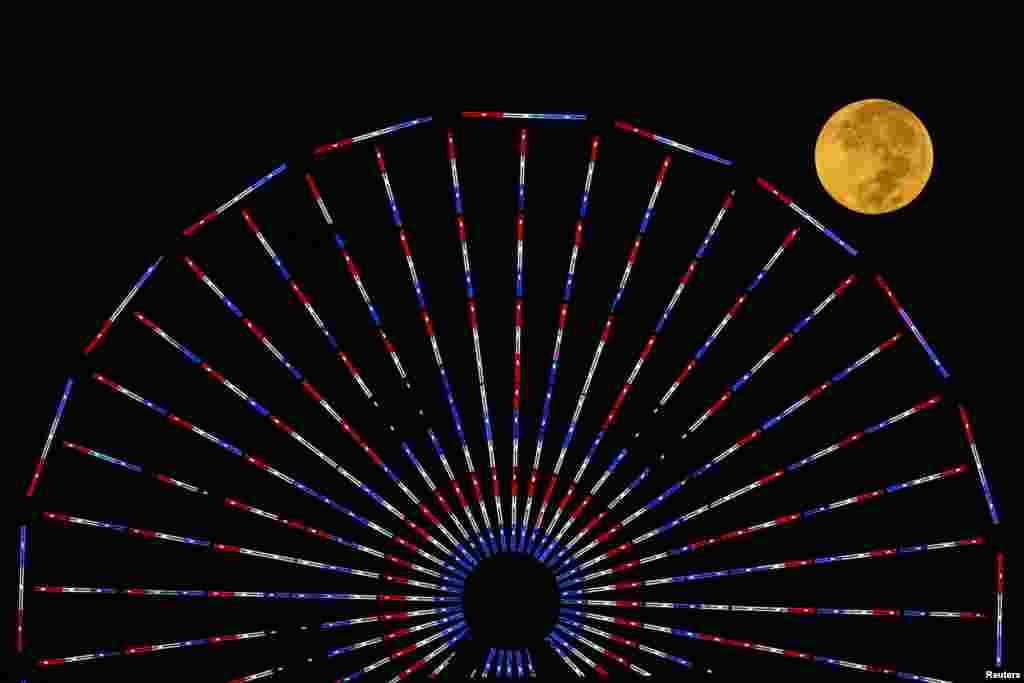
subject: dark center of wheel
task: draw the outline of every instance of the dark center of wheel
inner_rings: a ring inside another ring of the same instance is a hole
[[[482,560],[467,577],[463,599],[464,612],[474,640],[483,646],[511,650],[535,646],[547,636],[556,623],[559,612],[559,595],[553,572],[534,558],[518,554],[502,553],[496,556]]]

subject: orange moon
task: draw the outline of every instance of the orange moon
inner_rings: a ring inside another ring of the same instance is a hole
[[[925,126],[915,114],[898,103],[881,99],[868,99],[846,105],[831,116],[819,134],[815,148],[815,164],[820,181],[830,196],[848,209],[863,214],[876,215],[898,210],[913,201],[923,190],[931,175],[934,157],[932,140]]]

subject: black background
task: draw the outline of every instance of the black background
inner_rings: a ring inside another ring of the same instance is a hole
[[[868,276],[881,272],[954,377],[945,384],[911,335],[630,527],[620,543],[942,391],[943,403],[633,550],[634,558],[967,462],[969,473],[643,568],[646,578],[983,535],[996,543],[898,558],[846,563],[641,591],[635,599],[822,607],[994,610],[994,548],[1014,522],[1007,436],[1009,257],[1001,244],[1004,221],[966,133],[982,123],[947,99],[910,93],[872,91],[790,97],[784,106],[722,93],[693,107],[683,100],[637,112],[601,107],[587,123],[528,123],[526,318],[520,467],[530,463],[591,135],[602,136],[590,212],[542,467],[551,468],[662,157],[674,158],[562,476],[571,476],[729,188],[738,197],[583,481],[589,487],[792,227],[798,216],[751,184],[761,174],[863,253],[854,260],[808,224],[600,495],[605,503],[663,450],[667,461],[616,510],[621,518],[896,331],[901,321]],[[14,253],[25,309],[16,318],[28,347],[16,356],[31,373],[18,381],[17,428],[30,444],[12,459],[16,497],[23,494],[68,371],[97,370],[392,529],[399,524],[129,316],[138,309],[408,513],[413,509],[179,260],[188,252],[424,499],[428,494],[233,208],[186,242],[176,239],[182,229],[284,160],[292,167],[246,201],[277,252],[387,407],[438,484],[447,478],[401,396],[392,369],[301,177],[311,169],[417,388],[417,396],[466,490],[468,482],[368,143],[309,163],[310,147],[430,113],[436,122],[380,139],[478,471],[486,465],[445,148],[445,126],[456,132],[500,476],[506,493],[509,469],[513,264],[518,123],[463,120],[440,109],[365,111],[326,96],[291,97],[285,106],[247,95],[193,101],[101,90],[76,104],[75,135],[58,134],[29,169],[35,181],[24,197],[34,208]],[[28,584],[304,591],[392,592],[372,582],[82,528],[64,528],[38,519],[50,510],[370,569],[383,565],[59,447],[63,437],[208,489],[378,547],[381,539],[89,379],[77,385],[38,490],[18,521],[31,524]],[[267,628],[289,629],[379,611],[372,603],[27,595],[28,660]],[[753,615],[651,609],[625,617],[945,678],[980,677],[993,661],[993,622]],[[813,171],[816,132],[838,106],[864,97],[894,98],[916,112],[929,128],[936,148],[935,172],[922,195],[906,209],[877,218],[850,213],[826,196]],[[218,680],[286,663],[297,680],[343,675],[384,655],[380,647],[325,662],[325,651],[396,628],[387,624],[71,665],[46,673],[58,681],[77,676],[124,678],[150,674]],[[688,658],[727,681],[749,674],[860,680],[864,674],[613,626],[607,629]],[[680,449],[676,435],[851,271],[861,278]],[[957,399],[968,407],[1004,521],[1002,530],[992,530],[956,413]],[[149,263],[165,252],[169,257],[86,364],[79,352]],[[733,171],[612,128],[615,117],[740,162]],[[482,663],[488,642],[463,643],[447,674],[455,679]],[[569,674],[548,649],[534,647],[535,662],[543,678]],[[673,673],[660,660],[641,654],[636,663],[657,675]],[[529,628],[516,614],[495,613],[512,628]],[[616,675],[622,668],[587,651]],[[524,110],[515,100],[488,105]]]

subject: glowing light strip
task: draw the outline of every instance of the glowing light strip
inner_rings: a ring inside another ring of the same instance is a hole
[[[268,669],[245,676],[241,678],[233,679],[228,683],[247,683],[250,681],[258,680],[271,677],[285,670],[286,666],[279,666]]]
[[[999,668],[1003,666],[1003,613],[1004,591],[1004,581],[1005,577],[1004,568],[1004,553],[997,553],[996,580],[996,648],[995,657],[996,667]]]
[[[159,481],[193,493],[208,495],[209,492],[193,485],[160,473],[152,473],[147,471],[142,467],[72,442],[64,441],[62,445],[67,448],[95,458],[102,461],[142,474],[146,474]]]
[[[820,565],[849,560],[872,559],[979,544],[985,541],[981,536],[969,539],[921,545],[828,556],[801,560],[786,561],[761,565],[721,570],[688,575],[636,581],[628,581],[588,588],[560,591],[563,597],[585,594],[625,590],[674,583],[681,583],[719,577],[742,575],[757,572],[792,569],[812,565]]]
[[[26,566],[27,544],[27,525],[21,525],[19,529],[18,566],[18,591],[17,608],[16,631],[16,650],[19,654],[23,652],[24,642],[24,595]]]
[[[999,519],[991,491],[984,470],[975,440],[971,423],[965,408],[961,403],[958,407],[962,425],[963,425],[967,441],[972,454],[982,490],[983,491],[993,524],[999,524]]]
[[[825,235],[841,246],[850,255],[855,256],[859,253],[852,247],[835,233],[827,228],[817,220],[793,202],[791,198],[783,194],[762,178],[758,177],[756,181],[758,186],[767,191],[793,210],[805,220]]]
[[[983,612],[889,608],[851,609],[754,605],[740,605],[697,603],[658,602],[577,599],[562,601],[566,604],[609,607],[626,609],[655,608],[721,612],[763,613],[765,614],[814,616],[827,615],[919,618],[924,617],[975,620],[986,620],[990,617]],[[560,611],[583,615],[580,611],[564,608]]]
[[[429,678],[433,679],[437,679],[441,672],[446,668],[454,657],[456,653],[454,652],[447,657],[430,673]]]
[[[534,460],[527,490],[527,496],[518,541],[519,546],[525,546],[525,536],[529,521],[536,485],[540,475],[540,462],[550,410],[551,401],[555,387],[559,365],[559,358],[572,296],[576,267],[580,257],[583,244],[583,224],[586,217],[590,191],[597,159],[599,136],[593,136],[584,189],[580,203],[580,214],[576,224],[574,242],[570,257],[555,336],[552,358],[549,371],[541,419],[538,429]],[[513,518],[513,524],[518,523]]]
[[[242,209],[241,213],[247,225],[256,237],[294,294],[297,300],[306,310],[328,342],[335,353],[340,351],[336,340],[314,308],[311,301],[301,289],[299,285],[287,270],[282,261],[276,254],[256,223],[248,209]],[[354,373],[353,377],[365,395],[369,398],[373,395],[363,382],[358,373]]]
[[[53,420],[49,430],[39,459],[36,466],[26,494],[27,498],[33,495],[36,488],[44,466],[46,462],[50,448],[64,411],[66,403],[74,383],[73,378],[68,378],[66,383]]]
[[[477,474],[475,470],[453,394],[443,362],[439,345],[428,310],[423,288],[417,274],[409,242],[402,223],[380,147],[375,145],[375,152],[378,168],[385,186],[395,228],[398,230],[399,239],[419,305],[420,313],[439,373],[456,432],[465,460],[467,469],[492,550],[496,552],[496,543]],[[470,517],[475,532],[479,533],[474,520]]]
[[[453,131],[449,129],[447,134],[448,156],[451,173],[457,225],[467,298],[467,319],[473,342],[474,354],[481,407],[482,421],[492,475],[492,487],[499,516],[501,513],[500,496],[497,479],[493,437],[481,349],[479,327],[477,321],[478,304],[475,299],[475,291],[473,286],[468,238],[466,234],[465,221],[462,211],[462,194],[459,182]],[[499,517],[499,540],[504,544],[504,528]]]
[[[481,672],[481,679],[485,679],[488,678],[491,666],[497,651],[493,648],[490,648],[484,662],[483,668]]]
[[[157,266],[161,263],[164,257],[162,256],[147,269],[108,319],[104,320],[99,331],[83,350],[83,354],[87,355],[90,354],[109,332],[119,315],[139,291],[155,270]]]
[[[881,276],[882,275],[875,274],[875,281],[884,292],[897,311],[903,321],[913,334],[927,354],[939,373],[943,378],[948,380],[950,376],[949,372],[943,367],[937,356],[902,306],[897,300],[889,287]]]
[[[189,647],[218,644],[224,642],[254,639],[276,635],[278,631],[270,630],[258,631],[199,639],[157,644],[152,644],[135,646],[122,650],[110,650],[93,653],[67,657],[42,659],[38,661],[38,666],[49,666],[87,661],[123,655],[131,655]]]
[[[524,229],[525,195],[525,179],[527,152],[527,134],[525,129],[520,129],[520,140],[519,180],[517,202],[515,267],[514,342],[513,392],[512,403],[512,488],[511,503],[512,535],[514,539],[517,534],[515,523],[517,516],[518,478],[519,422],[521,383],[521,363],[523,328],[524,282],[524,258],[525,254]],[[500,491],[496,473],[492,463],[492,475],[502,547],[505,545],[504,527],[501,517]]]
[[[234,197],[213,211],[205,215],[198,221],[183,231],[183,235],[189,236],[236,204],[251,193],[266,183],[273,178],[287,169],[287,164],[282,164],[263,177]]]
[[[728,166],[732,166],[734,162],[666,138],[636,127],[621,121],[614,121],[615,127],[637,134],[643,137],[682,151]]]
[[[431,121],[433,117],[422,117],[390,126],[354,137],[337,141],[337,142],[316,147],[313,151],[314,156],[320,156],[328,152],[350,146],[354,144],[392,133],[407,128]]]
[[[516,113],[494,112],[462,112],[462,116],[466,118],[516,119],[541,120],[567,120],[582,121],[587,119],[587,114],[557,113]]]
[[[263,678],[269,678],[274,675],[283,672],[288,667],[275,667],[271,669],[265,669],[254,674],[250,674],[241,678],[232,679],[227,683],[247,683],[250,681],[257,681]]]
[[[290,599],[321,600],[375,601],[382,602],[424,602],[428,603],[461,602],[461,598],[448,596],[397,595],[383,594],[322,593],[245,591],[169,589],[112,588],[70,587],[66,586],[35,586],[34,591],[42,593],[64,593],[118,595],[137,597],[192,597],[225,598]],[[456,610],[456,607],[435,608],[438,613]],[[321,628],[332,628],[342,622],[329,622]],[[396,618],[395,613],[381,616],[381,620]],[[399,613],[410,616],[414,613]],[[426,614],[430,610],[421,612]]]

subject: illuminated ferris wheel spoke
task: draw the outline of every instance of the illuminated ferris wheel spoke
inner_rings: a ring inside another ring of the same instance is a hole
[[[573,645],[562,638],[557,628],[550,632],[550,637],[555,640],[558,644],[569,652],[575,655],[584,662],[602,678],[608,678],[608,672],[599,664],[589,658]]]
[[[133,399],[166,417],[171,424],[196,434],[204,438],[246,462],[267,472],[307,494],[319,499],[334,509],[410,549],[415,549],[414,545],[395,535],[374,522],[354,513],[348,509],[277,470],[251,454],[245,454],[237,447],[181,418],[164,408],[146,399],[101,375],[94,373],[94,378],[119,393]],[[339,465],[308,442],[303,439],[303,444],[326,463],[334,468],[354,485],[376,502],[404,522],[406,526],[425,540],[457,560],[459,558],[442,545],[421,527],[405,516],[381,497]],[[445,563],[416,548],[414,551],[442,566],[450,566]]]
[[[795,228],[788,233],[780,246],[762,268],[757,275],[735,302],[685,367],[661,399],[654,410],[655,414],[664,407],[695,367],[701,362],[703,357],[710,347],[726,327],[738,314],[750,295],[768,273],[779,258],[792,243],[798,234],[799,228]]]
[[[615,127],[631,132],[664,145],[728,166],[732,165],[733,162],[695,148],[636,127],[622,121],[614,121]]]
[[[259,680],[272,677],[278,673],[286,670],[286,667],[282,665],[244,676],[240,678],[232,679],[227,683],[248,683],[251,681]]]
[[[579,678],[584,678],[584,674],[579,668],[568,656],[562,648],[559,641],[555,640],[554,634],[549,634],[545,641],[566,664],[570,669]]]
[[[613,634],[583,623],[567,618],[565,614],[572,614],[585,617],[585,613],[577,610],[571,610],[562,608],[560,622],[572,625],[586,632],[595,634],[612,641],[672,662],[690,669],[696,669],[695,665],[690,661],[650,647],[643,644],[638,641]],[[705,670],[709,675],[712,670]],[[570,602],[582,602],[580,601],[566,601]],[[581,601],[585,602],[595,602],[593,601]],[[591,617],[596,618],[597,614]]]
[[[47,667],[57,665],[91,661],[118,656],[125,656],[192,647],[212,645],[228,642],[266,638],[277,634],[277,630],[262,630],[258,631],[182,641],[132,646],[122,650],[105,650],[87,654],[56,658],[46,658],[38,661],[39,666]]]
[[[852,256],[856,256],[858,252],[835,233],[827,228],[816,219],[793,202],[792,199],[782,193],[769,183],[765,179],[758,177],[756,181],[758,186],[781,201],[818,230],[836,243]]]
[[[464,629],[465,625],[462,615],[458,613],[411,627],[403,628],[372,638],[331,650],[327,654],[327,658],[333,658],[356,650],[390,644],[391,640],[415,633],[437,629],[434,634],[393,652],[385,657],[339,681],[349,681],[357,678],[396,659],[400,658],[448,634]],[[450,626],[443,626],[454,621],[457,622]]]
[[[881,275],[875,274],[875,280],[878,285],[883,291],[894,307],[907,327],[912,333],[925,351],[942,378],[948,380],[950,376],[949,372],[944,368],[931,346],[927,342],[904,308],[896,299],[890,288]]]
[[[852,275],[847,278],[806,316],[797,323],[763,356],[746,372],[739,379],[723,392],[722,396],[699,417],[686,431],[682,433],[680,438],[685,438],[693,433],[707,420],[724,406],[764,365],[778,354],[785,346],[789,344],[804,327],[834,301],[852,284],[856,281],[856,277]]]
[[[276,591],[247,591],[225,590],[96,587],[51,586],[35,586],[33,591],[41,593],[63,593],[83,595],[116,595],[132,597],[247,599],[333,601],[357,601],[435,603],[458,603],[461,599],[450,596],[438,596],[383,594],[323,593]],[[448,613],[460,609],[460,607],[444,607],[405,612],[381,614],[377,620],[382,621],[420,615]],[[325,629],[376,620],[366,617],[356,619],[323,623],[320,627]]]
[[[555,536],[551,537],[554,527],[561,513],[575,492],[575,488],[608,430],[616,420],[619,409],[636,380],[663,327],[668,320],[686,285],[696,268],[697,263],[707,248],[715,234],[717,228],[732,203],[733,194],[730,192],[716,217],[700,249],[680,281],[671,299],[659,320],[653,334],[649,337],[624,385],[621,389],[574,478],[573,483],[559,505],[545,534],[542,544],[550,540],[551,544],[538,555],[542,562],[572,524],[572,517]],[[769,271],[787,247],[791,244],[797,233],[795,229],[790,232],[777,250],[740,297],[698,353],[697,359],[703,354],[729,321],[735,316],[746,299]]]
[[[141,289],[142,287],[162,261],[164,257],[162,256],[147,269],[108,319],[101,324],[101,329],[83,350],[84,355],[89,355],[96,347],[108,334],[119,316],[130,302]]]
[[[314,156],[320,156],[334,150],[341,149],[352,145],[396,132],[403,129],[423,124],[431,121],[433,117],[422,117],[416,119],[396,124],[351,138],[343,139],[333,143],[316,147],[313,151]]]
[[[25,610],[24,606],[25,578],[27,559],[27,525],[21,525],[19,529],[18,562],[18,592],[16,626],[16,652],[20,654],[24,649],[24,620]]]
[[[43,518],[50,521],[104,529],[152,540],[169,541],[191,546],[208,548],[226,554],[236,553],[242,556],[253,557],[354,576],[451,593],[458,593],[461,589],[395,576],[385,573],[355,569],[307,559],[193,538],[127,526],[109,522],[103,522],[59,513],[45,512]]]
[[[806,325],[832,302],[841,295],[846,288],[855,281],[855,276],[851,275],[847,278],[809,314],[803,318],[785,335],[749,370],[736,382],[682,434],[681,439],[692,433],[717,412],[734,396],[747,381],[799,333]],[[551,552],[603,485],[626,456],[627,449],[623,448],[580,504],[570,515],[562,529],[556,534],[548,548],[540,558],[550,564],[547,559]],[[639,432],[635,432],[632,438],[633,443],[639,438]],[[621,498],[616,498],[614,504],[620,502]],[[564,551],[555,556],[557,560]],[[576,544],[571,542],[570,547]]]
[[[866,672],[892,674],[901,679],[919,681],[926,683],[953,683],[947,680],[898,671],[889,667],[860,664],[848,661],[820,656],[805,652],[789,649],[778,648],[748,641],[734,640],[714,635],[695,632],[626,619],[584,612],[577,612],[581,617],[613,623],[632,628],[656,632],[755,651],[795,658],[806,661]]]
[[[863,609],[753,605],[741,605],[698,603],[685,603],[638,601],[617,601],[611,600],[576,599],[563,601],[567,604],[608,607],[625,609],[658,608],[697,611],[759,613],[779,615],[824,616],[868,616],[881,618],[892,617],[903,617],[910,618],[925,617],[945,619],[980,620],[988,620],[990,616],[982,612],[970,611],[931,610],[894,608],[877,608]],[[580,611],[563,608],[561,612],[582,615]]]
[[[241,318],[245,327],[256,336],[263,345],[292,375],[300,384],[306,395],[320,406],[367,455],[409,499],[416,508],[435,526],[464,557],[460,562],[475,563],[475,559],[444,526],[429,507],[424,504],[379,456],[364,438],[332,406],[297,368],[290,363],[270,341],[266,333],[247,318]],[[284,423],[246,395],[237,385],[231,382],[183,345],[172,338],[158,326],[140,313],[136,313],[137,319],[206,372],[207,376],[231,390],[245,403],[268,419],[280,429],[305,445],[306,441],[292,428]],[[228,301],[217,287],[190,259],[189,264],[200,279],[218,294],[222,301]],[[372,398],[372,394],[349,359],[341,352],[354,378],[365,392],[368,398]],[[415,458],[408,446],[402,442],[406,455]],[[374,399],[373,405],[383,412]],[[228,307],[235,311],[233,304]]]
[[[265,332],[242,313],[222,292],[191,258],[186,257],[186,263],[198,278],[212,290],[258,340],[289,372],[300,385],[306,395],[323,409],[376,465],[385,471],[389,478],[413,503],[417,508],[466,558],[457,556],[460,563],[475,562],[475,558],[457,541],[428,507],[422,503],[383,461],[369,444],[352,426],[322,395],[296,367],[274,346]],[[332,460],[298,434],[295,430],[248,397],[243,392],[191,352],[173,339],[141,314],[135,314],[141,322],[207,372],[211,379],[225,385],[251,407],[268,419],[278,428],[297,440],[355,484],[352,478]],[[375,500],[394,514],[398,512],[388,502],[377,498],[376,494],[370,493]],[[347,361],[353,376],[362,387],[366,387],[355,368]],[[441,545],[433,541],[427,541],[442,549]],[[399,513],[400,518],[404,521],[405,517]]]
[[[348,540],[324,530],[308,526],[298,521],[248,505],[234,498],[214,494],[212,498],[222,498],[227,508],[240,510],[275,522],[289,528],[302,532],[319,539],[337,543],[349,549],[371,555],[380,559],[384,559],[409,569],[437,578],[443,578],[440,573],[422,566],[358,543]],[[65,441],[63,446],[97,459],[142,474],[146,473],[142,467],[114,457],[93,449]],[[149,474],[159,481],[186,491],[206,496],[210,492],[161,473]],[[449,566],[445,568],[461,579],[465,579],[466,574],[457,568]],[[445,577],[441,580],[449,581],[449,577]]]
[[[645,677],[651,677],[650,673],[632,662],[628,659],[609,650],[597,644],[565,625],[568,620],[560,620],[556,627],[568,635],[576,641],[583,644],[614,661],[626,668],[627,670]]]
[[[999,524],[999,518],[990,488],[982,463],[974,435],[973,429],[968,415],[964,406],[961,403],[958,407],[961,420],[969,447],[972,454],[979,480],[993,524]]]
[[[421,668],[425,666],[432,660],[447,650],[453,648],[457,642],[465,636],[468,631],[464,630],[443,643],[425,656],[403,670],[397,675],[390,679],[388,683],[397,683],[411,675]],[[445,662],[451,659],[450,655]],[[439,671],[443,665],[435,671]]]
[[[824,393],[858,368],[862,366],[896,343],[902,335],[898,333],[877,346],[852,364],[834,375],[828,380],[817,386],[779,414],[767,420],[758,428],[739,439],[723,452],[686,476],[681,480],[629,516],[615,524],[582,549],[571,555],[566,565],[607,540],[633,521],[656,507],[678,491],[682,486],[699,477],[737,451],[756,439],[800,408]]]
[[[188,349],[168,335],[165,331],[138,312],[135,316],[156,334],[166,341],[204,371],[214,381],[227,387],[245,403],[269,420],[275,427],[296,440],[366,493],[383,507],[404,521],[410,521],[393,506],[367,487],[348,475],[343,468],[303,437],[290,425],[271,413],[248,395],[236,384],[229,380]],[[342,427],[368,455],[410,499],[437,526],[443,530],[438,521],[408,488],[377,455],[374,451],[342,417],[333,411],[304,378],[301,381],[305,391],[327,409],[339,422]],[[452,553],[438,542],[427,540],[448,554]],[[453,555],[457,561],[468,569],[469,565],[457,555]],[[301,376],[296,374],[296,380]]]
[[[472,276],[469,245],[462,206],[462,193],[458,173],[456,151],[453,132],[449,129],[447,134],[448,156],[452,182],[452,189],[464,276],[467,300],[467,319],[472,337],[484,435],[488,452],[492,483],[492,491],[497,510],[499,526],[499,540],[504,548],[505,543],[504,528],[501,517],[500,489],[498,483],[494,444],[481,347],[481,337],[479,329],[477,315],[479,304],[476,299]],[[515,516],[515,500],[513,497],[512,518],[513,527]],[[525,172],[525,157],[521,165],[521,174]],[[513,474],[513,489],[516,485],[515,473]]]
[[[573,290],[575,274],[584,242],[584,222],[587,218],[590,192],[597,160],[599,137],[594,135],[591,144],[591,149],[584,188],[580,202],[580,210],[575,229],[575,234],[559,311],[559,320],[556,330],[551,363],[549,369],[543,407],[538,428],[534,460],[527,488],[527,495],[517,542],[521,549],[525,549],[525,536],[529,521],[536,485],[540,475],[540,463],[553,395],[560,365],[560,356]],[[513,524],[518,523],[513,518]]]
[[[520,129],[520,142],[519,180],[517,204],[515,262],[514,345],[513,389],[512,406],[512,476],[511,519],[515,520],[517,516],[519,428],[521,384],[521,368],[523,333],[524,275],[525,243],[524,239],[525,203],[525,177],[527,153],[527,134],[525,129]],[[497,478],[496,471],[492,469],[492,476],[499,519],[501,538],[504,547],[504,529],[501,519],[500,491]],[[513,520],[512,528],[513,538],[516,532],[515,525]]]
[[[687,545],[636,560],[626,562],[611,568],[570,580],[562,580],[565,586],[588,582],[600,577],[627,571],[637,566],[680,555],[708,546],[750,535],[757,532],[806,519],[819,514],[874,500],[882,496],[961,474],[967,470],[967,465],[960,465],[937,473],[902,482],[823,505],[779,517],[751,526],[692,542]],[[672,529],[681,523],[691,520],[700,512],[706,510],[706,506],[637,537],[582,564],[570,574],[581,571],[602,561],[631,550],[637,545]],[[781,476],[781,470],[774,475]]]
[[[400,243],[420,309],[420,313],[438,370],[455,429],[465,460],[467,469],[484,524],[491,551],[497,552],[497,545],[488,514],[478,476],[476,472],[455,401],[454,395],[441,354],[440,348],[429,313],[423,286],[417,274],[408,237],[402,222],[380,147],[375,145],[375,153],[379,172],[384,183],[395,229],[397,229]],[[470,517],[476,531],[475,523]]]
[[[32,478],[26,494],[27,497],[31,497],[34,493],[37,486],[44,467],[55,435],[62,417],[69,396],[74,383],[73,378],[68,378],[59,402],[56,413],[49,429],[40,457],[34,470]]]
[[[996,568],[996,632],[995,655],[996,667],[1002,667],[1003,663],[1003,622],[1004,584],[1005,577],[1004,570],[1004,553],[997,553]]]
[[[545,514],[556,486],[560,472],[577,427],[578,421],[603,352],[607,345],[611,335],[616,309],[624,294],[633,268],[636,262],[642,241],[654,212],[657,199],[661,191],[672,157],[667,154],[659,167],[654,186],[642,218],[640,227],[626,260],[626,264],[595,350],[585,379],[577,399],[574,411],[562,442],[558,458],[550,476],[528,545],[527,551],[539,556],[540,535]]]
[[[253,192],[287,169],[287,164],[282,164],[261,178],[237,195],[223,204],[213,211],[207,214],[195,223],[183,231],[183,235],[187,237],[193,234],[202,227],[219,216]]]
[[[399,356],[397,348],[386,333],[379,313],[375,307],[356,264],[349,252],[340,232],[335,232],[335,241],[349,273],[365,304],[384,347],[406,392],[412,395],[413,389],[410,378]],[[438,439],[430,426],[424,425],[427,435],[440,459],[455,493],[474,531],[482,549],[484,545],[479,538],[479,531],[468,503],[454,474]],[[410,449],[405,448],[405,453],[427,484],[441,507],[449,516],[467,542],[473,543],[465,528],[456,516],[450,505]],[[328,226],[334,227],[334,221],[320,192],[312,176],[307,174],[305,178],[308,186]],[[421,407],[417,406],[416,413],[425,420],[425,414]],[[349,362],[347,356],[338,352],[345,362]]]
[[[495,112],[462,112],[462,116],[466,118],[512,119],[539,120],[560,120],[583,121],[588,118],[586,114],[570,113],[517,113]]]
[[[433,679],[437,679],[444,669],[449,665],[451,661],[457,653],[453,652],[446,657],[446,658],[442,660],[440,664],[431,671],[429,678]]]
[[[793,569],[808,566],[829,564],[842,561],[900,556],[914,553],[977,545],[985,542],[981,536],[962,540],[913,546],[887,548],[863,552],[819,557],[802,560],[795,560],[671,577],[652,579],[627,581],[594,587],[561,591],[562,597],[605,592],[612,592],[675,583],[682,583],[731,576],[746,575],[750,573]]]

